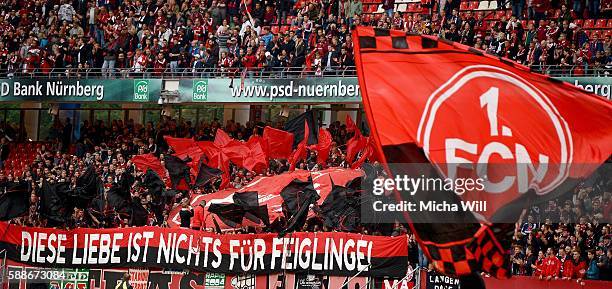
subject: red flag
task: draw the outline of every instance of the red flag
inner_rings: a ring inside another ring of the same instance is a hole
[[[193,158],[194,156],[199,158],[199,154],[201,154],[201,149],[197,146],[195,141],[191,138],[176,138],[168,136],[164,136],[164,139],[173,150],[175,152],[174,155],[182,159],[184,159],[187,157]]]
[[[357,131],[358,129],[356,125],[352,119],[350,115],[351,114],[346,114],[345,123],[346,121],[346,129],[347,133],[351,133]]]
[[[220,149],[213,142],[209,141],[200,141],[196,142],[196,144],[202,151],[204,155],[208,160],[208,165],[212,167],[218,167],[218,154],[220,153]]]
[[[487,181],[484,192],[436,196],[456,200],[484,199],[496,207],[479,216],[490,219],[513,203],[526,204],[525,198],[530,197],[537,201],[556,197],[560,185],[577,178],[585,177],[612,154],[612,104],[604,99],[548,77],[532,73],[527,69],[508,60],[486,55],[480,51],[466,46],[429,36],[408,35],[404,32],[359,27],[353,35],[358,76],[365,107],[372,133],[384,163],[431,162],[435,167],[438,175],[454,179],[459,173],[476,174]],[[489,226],[475,222],[466,224],[436,224],[431,223],[411,224],[417,239],[436,268],[444,273],[463,275],[479,271],[491,272],[498,277],[508,277],[506,252]],[[476,216],[470,212],[448,214],[459,218],[476,220]],[[409,219],[421,218],[424,213],[410,213]],[[492,164],[502,164],[515,170],[500,169]],[[388,168],[393,176],[402,170]]]
[[[231,173],[230,170],[230,161],[226,155],[222,153],[218,153],[218,168],[223,171],[221,182],[219,189],[223,189],[227,188],[230,184]]]
[[[295,165],[296,167],[297,162],[307,157],[307,144],[309,136],[309,131],[308,122],[304,122],[305,129],[304,134],[304,138],[298,145],[296,149],[292,154],[289,159],[290,166],[289,170],[291,171],[295,170]]]
[[[249,153],[249,149],[246,144],[240,141],[234,139],[230,137],[227,133],[220,129],[218,129],[216,133],[215,139],[214,143],[229,160],[239,167],[244,167],[244,160],[248,157]]]
[[[199,166],[200,159],[203,153],[203,152],[200,148],[196,143],[194,139],[190,138],[176,138],[168,136],[164,136],[164,138],[168,144],[173,150],[175,152],[174,155],[182,159],[190,158],[192,160],[187,163],[190,168],[191,179],[195,181],[198,174]]]
[[[221,129],[217,129],[215,136],[214,143],[217,147],[221,148],[233,142],[234,140],[233,138],[229,136],[226,132]]]
[[[223,190],[210,194],[196,195],[195,193],[191,198],[191,204],[195,207],[203,200],[207,200],[207,209],[212,204],[226,204],[233,203],[233,194],[248,192],[258,192],[259,204],[267,206],[268,215],[271,222],[283,215],[282,208],[283,200],[279,193],[294,180],[307,181],[310,177],[317,192],[321,197],[318,201],[319,205],[325,200],[332,190],[332,185],[346,186],[347,183],[363,175],[363,171],[341,168],[331,168],[323,170],[312,172],[302,170],[271,176],[263,176],[257,177],[248,184],[238,190],[232,188]],[[179,213],[181,208],[179,206],[170,212],[168,225],[173,228],[180,226],[180,218]],[[262,226],[262,224],[256,224],[245,218],[242,225],[247,226]],[[206,218],[206,227],[209,228],[215,227],[211,217]],[[221,222],[222,229],[230,229],[231,227]]]
[[[330,133],[327,129],[321,128],[319,130],[319,135],[318,144],[316,145],[317,155],[317,163],[320,164],[325,164],[329,156],[332,144],[332,137]]]
[[[139,155],[134,156],[131,160],[139,171],[145,172],[149,169],[155,171],[160,178],[165,182],[166,186],[170,187],[171,183],[169,177],[168,172],[164,166],[162,165],[160,160],[153,154],[145,154]]]
[[[263,138],[267,143],[269,153],[269,157],[273,159],[288,159],[291,155],[294,136],[293,134],[285,131],[266,126],[263,132]]]
[[[366,145],[362,152],[361,156],[351,165],[351,168],[356,169],[360,167],[365,161],[369,159],[374,155],[375,149],[375,145],[373,142],[371,137],[366,137],[365,139]]]
[[[248,156],[244,159],[244,167],[250,171],[258,173],[263,173],[268,167],[268,157],[265,151],[263,143],[264,143],[263,138],[256,135],[252,135],[249,139],[246,144],[249,150]]]
[[[355,128],[355,133],[353,137],[352,138],[348,140],[346,145],[347,147],[346,160],[348,163],[352,163],[354,159],[360,151],[366,147],[367,138],[363,137],[359,129]]]

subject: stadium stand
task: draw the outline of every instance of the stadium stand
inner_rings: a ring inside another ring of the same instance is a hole
[[[213,0],[169,1],[161,0],[87,1],[52,0],[48,1],[4,1],[0,6],[0,74],[4,77],[79,77],[86,71],[90,77],[180,77],[187,73],[200,72],[209,77],[235,75],[248,72],[282,76],[284,70],[304,77],[344,71],[354,72],[350,26],[362,25],[403,30],[407,32],[435,35],[511,59],[543,73],[560,76],[594,75],[607,76],[611,71],[612,1],[603,1],[594,10],[576,9],[566,1],[532,0],[529,7],[513,7],[511,2],[485,1],[454,1],[446,3],[408,0],[330,0],[271,1]],[[238,140],[247,140],[255,128],[254,123],[240,124],[231,122],[224,126],[216,122],[191,125],[179,120],[164,118],[158,123],[140,124],[118,120],[109,123],[81,124],[81,140],[64,140],[60,131],[69,124],[58,121],[58,133],[47,141],[36,143],[6,141],[14,138],[12,124],[2,124],[0,150],[9,152],[2,160],[2,183],[24,180],[32,185],[31,208],[27,216],[13,219],[13,223],[32,226],[47,226],[47,221],[39,212],[40,201],[36,193],[43,181],[75,180],[88,164],[97,164],[108,189],[131,165],[131,158],[137,154],[150,153],[164,154],[163,135],[212,141],[217,129],[222,129]],[[609,180],[596,179],[578,187],[568,198],[552,200],[547,207],[534,207],[519,225],[521,230],[514,238],[515,250],[511,257],[513,274],[554,278],[612,280],[612,249],[610,219],[612,200]],[[330,154],[329,166],[347,167],[345,145],[350,136],[344,124],[336,122],[328,128],[337,146]],[[116,214],[104,215],[104,222],[90,218],[84,211],[72,214],[65,227],[113,227],[131,225]],[[404,226],[388,228],[361,226],[354,231],[372,234],[398,235],[408,232]],[[256,176],[232,166],[231,186],[241,187]],[[164,216],[193,192],[188,191],[162,204]],[[335,230],[323,226],[320,219],[312,217],[303,230]],[[312,154],[298,167],[316,170],[316,155]],[[275,169],[266,173],[278,174],[288,169],[287,162],[275,161]],[[149,215],[146,224],[166,227],[165,220]],[[410,262],[426,267],[426,261],[411,253]],[[203,192],[212,192],[219,188],[212,185]],[[548,260],[555,260],[559,267],[550,267]],[[144,206],[152,210],[153,203],[149,202]],[[568,256],[578,254],[573,262]],[[139,194],[138,187],[130,193]]]
[[[404,0],[392,1],[367,0],[325,1],[246,1],[250,8],[245,10],[240,0],[196,1],[126,1],[101,5],[88,1],[31,1],[2,4],[0,55],[2,73],[10,78],[17,74],[72,77],[91,72],[88,76],[125,77],[132,73],[143,73],[148,76],[158,77],[196,71],[235,73],[244,70],[263,73],[290,67],[302,69],[303,73],[321,74],[328,71],[354,66],[349,38],[351,25],[367,25],[435,35],[512,59],[545,73],[556,75],[605,74],[610,68],[610,1],[602,1],[596,11],[576,11],[567,3],[543,0],[535,13],[533,7],[511,7],[509,0],[498,5],[498,1],[452,1],[441,7],[439,2]]]

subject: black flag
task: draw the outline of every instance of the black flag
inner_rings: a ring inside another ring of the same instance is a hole
[[[308,123],[309,132],[309,136],[307,144],[309,145],[318,143],[318,131],[319,125],[316,117],[314,111],[308,110],[300,115],[290,120],[285,123],[284,130],[294,134],[294,139],[293,146],[294,150],[300,142],[304,139],[305,129],[304,121]]]
[[[359,205],[360,207],[359,199],[353,191],[341,186],[333,185],[332,191],[330,193],[321,205],[321,210],[324,217],[324,225],[331,228],[351,231],[355,229],[357,224],[355,221],[358,219]]]
[[[188,160],[183,160],[175,156],[171,155],[166,155],[164,160],[165,162],[165,166],[168,171],[171,181],[171,185],[174,190],[179,186],[180,182],[184,179],[187,184],[190,185],[190,169],[187,164]]]
[[[257,192],[243,192],[241,193],[235,193],[233,196],[234,203],[243,208],[245,213],[245,217],[249,219],[254,222],[258,223],[261,220],[267,227],[270,223],[269,222],[268,210],[266,205],[259,205],[259,198]]]
[[[215,204],[210,204],[208,211],[217,215],[226,225],[233,227],[239,227],[242,223],[243,218],[247,218],[254,222],[258,223],[259,221],[263,222],[266,226],[269,225],[269,218],[266,205],[259,206],[258,196],[258,192],[244,192],[233,194],[233,203]]]
[[[130,209],[131,217],[129,222],[130,226],[145,226],[147,225],[148,215],[149,213],[147,209],[142,205],[142,201],[139,197],[135,197],[131,199]]]
[[[72,193],[74,198],[69,200],[77,207],[82,208],[88,208],[90,201],[94,199],[98,195],[99,191],[99,185],[100,181],[97,174],[92,165],[76,180],[76,186]]]
[[[66,209],[66,201],[69,195],[73,195],[70,189],[70,184],[66,182],[63,182],[52,184],[46,181],[44,181],[39,192],[40,202],[39,200],[40,211],[40,215],[48,220],[51,224],[47,225],[61,224],[65,223],[65,216],[73,211]]]
[[[126,190],[121,186],[117,184],[113,184],[111,188],[106,192],[106,198],[108,205],[114,209],[117,213],[124,214],[129,214],[130,204],[129,200],[130,196],[130,192]]]
[[[207,165],[202,161],[200,163],[199,170],[195,183],[195,187],[200,187],[205,185],[212,180],[218,178],[223,174],[222,170],[216,168],[212,168]]]
[[[288,213],[291,218],[289,219],[287,227],[281,233],[281,235],[301,228],[306,221],[310,206],[315,203],[320,197],[313,186],[312,180],[310,178],[306,182],[298,180],[294,180],[282,190],[280,194],[284,201]]]
[[[30,205],[29,200],[29,193],[28,184],[25,182],[20,182],[16,183],[10,183],[6,185],[6,192],[0,196],[0,221],[6,221],[23,215],[27,212]]]
[[[155,196],[159,196],[163,194],[162,193],[165,187],[165,183],[164,183],[156,172],[150,169],[148,169],[145,174],[143,178],[143,186],[147,189],[148,193]]]
[[[214,203],[209,205],[208,211],[217,215],[223,223],[227,224],[228,226],[236,228],[240,226],[244,217],[245,213],[244,209],[238,205],[231,203],[226,203],[222,204]]]

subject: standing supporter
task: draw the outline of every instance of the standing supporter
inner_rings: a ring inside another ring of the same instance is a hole
[[[561,264],[558,258],[554,254],[554,250],[549,247],[546,254],[546,258],[543,259],[542,264],[542,272],[540,276],[539,275],[540,279],[544,279],[549,280],[558,278],[560,271]]]
[[[594,250],[589,250],[587,253],[588,260],[587,261],[588,265],[586,273],[586,278],[589,279],[594,280],[598,280],[600,276],[600,270],[598,266],[598,259],[596,255]]]
[[[581,257],[580,252],[576,250],[572,252],[572,258],[565,260],[564,265],[563,264],[564,270],[561,278],[567,280],[572,279],[576,279],[581,280],[585,277],[586,271],[587,266],[585,261]]]

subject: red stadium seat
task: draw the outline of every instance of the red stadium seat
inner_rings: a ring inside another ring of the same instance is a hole
[[[408,4],[408,12],[418,12],[417,9],[417,5],[413,3],[409,3],[411,4]]]
[[[584,21],[583,28],[587,29],[595,27],[594,26],[594,20],[592,19],[587,19]]]
[[[278,35],[279,30],[279,26],[275,26],[277,25],[271,27],[271,32],[276,35],[277,33]]]
[[[582,26],[583,24],[583,20],[581,19],[575,19],[573,23],[577,25],[578,26]]]
[[[469,8],[469,4],[471,3],[467,2],[461,2],[460,5],[460,10],[465,11],[463,10],[468,10]]]
[[[594,27],[599,29],[607,27],[606,26],[607,19],[598,19],[596,22]]]
[[[362,17],[362,22],[367,23],[370,21],[371,15],[372,14],[363,14]]]

